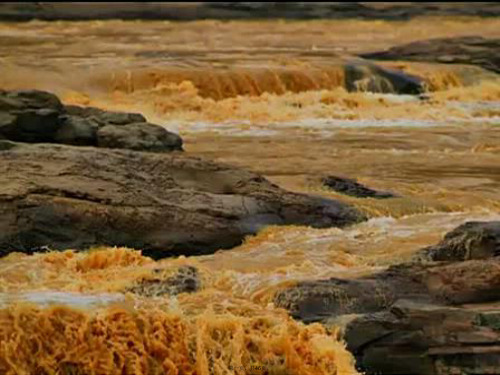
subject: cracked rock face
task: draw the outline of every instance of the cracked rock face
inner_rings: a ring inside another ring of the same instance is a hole
[[[315,227],[341,227],[363,220],[364,216],[348,205],[337,201],[289,192],[278,187],[255,173],[206,161],[178,153],[153,153],[48,144],[22,144],[0,140],[0,256],[15,251],[28,253],[46,248],[59,250],[70,249],[84,249],[98,245],[123,246],[143,250],[143,254],[156,258],[182,254],[201,254],[239,245],[246,235],[254,234],[266,225],[309,225]]]

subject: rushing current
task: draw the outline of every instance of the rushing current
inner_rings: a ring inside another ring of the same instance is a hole
[[[67,104],[90,105],[106,109],[142,113],[150,120],[182,135],[189,154],[242,167],[261,174],[286,189],[343,200],[359,208],[371,218],[366,222],[344,229],[316,229],[292,226],[266,228],[237,247],[203,256],[171,258],[156,262],[131,249],[96,249],[85,253],[67,252],[26,255],[14,253],[0,260],[0,374],[48,374],[62,362],[68,375],[82,368],[93,374],[356,374],[354,361],[334,327],[298,323],[271,303],[276,290],[301,280],[360,276],[408,259],[418,250],[440,240],[444,233],[469,220],[500,220],[500,82],[484,69],[470,66],[394,61],[379,63],[425,77],[428,84],[427,101],[406,95],[348,92],[344,86],[342,63],[363,52],[377,51],[399,44],[431,38],[477,34],[487,37],[500,37],[499,19],[455,18],[419,18],[402,22],[338,20],[334,21],[199,21],[184,23],[153,21],[28,22],[0,24],[0,87],[6,89],[41,89],[54,92]],[[173,297],[142,297],[122,291],[136,279],[172,274],[181,265],[193,265],[200,271],[202,290]],[[377,189],[394,191],[400,198],[385,200],[351,198],[322,188],[320,176],[329,174],[348,176]]]

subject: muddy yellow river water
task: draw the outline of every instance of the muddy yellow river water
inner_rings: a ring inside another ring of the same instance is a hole
[[[5,89],[38,88],[56,93],[68,104],[92,105],[108,109],[143,113],[148,119],[182,135],[187,153],[251,169],[287,189],[344,200],[368,213],[370,221],[344,229],[313,229],[305,227],[269,227],[236,248],[201,257],[184,257],[156,262],[128,249],[97,249],[88,253],[68,252],[32,255],[12,254],[0,261],[0,374],[356,374],[353,360],[335,330],[296,322],[271,304],[275,291],[300,280],[363,275],[409,258],[418,249],[438,241],[444,233],[467,220],[500,220],[500,83],[493,74],[472,66],[395,62],[382,63],[426,78],[429,100],[422,101],[410,96],[347,92],[343,86],[343,63],[354,59],[357,53],[380,50],[398,44],[436,37],[475,35],[500,37],[499,19],[454,18],[419,18],[403,22],[363,21],[200,21],[187,23],[138,21],[42,22],[0,24],[0,87]],[[203,288],[199,292],[171,297],[141,297],[122,292],[137,280],[151,278],[157,269],[166,276],[185,264],[199,268]],[[385,200],[349,198],[322,188],[319,177],[329,174],[351,177],[374,188],[393,191],[401,197]]]

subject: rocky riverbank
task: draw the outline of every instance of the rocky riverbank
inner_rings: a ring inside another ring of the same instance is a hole
[[[4,255],[14,251],[30,253],[46,249],[85,249],[95,246],[123,246],[138,249],[155,258],[184,254],[194,255],[237,246],[246,237],[269,225],[309,225],[319,228],[348,225],[365,219],[361,213],[341,202],[285,191],[259,175],[248,171],[199,159],[180,153],[164,153],[181,149],[181,138],[157,125],[147,123],[145,118],[139,114],[109,112],[94,108],[64,107],[53,94],[37,91],[1,92],[2,118],[0,133],[6,140],[0,141],[0,213],[0,254]]]
[[[276,304],[289,310],[295,318],[308,322],[320,321],[327,325],[342,326],[348,348],[356,356],[359,369],[368,374],[469,374],[473,373],[492,374],[500,371],[500,248],[500,222],[468,222],[447,234],[439,244],[421,250],[412,262],[390,267],[386,271],[357,279],[334,279],[302,282],[295,286],[279,292],[274,299]]]

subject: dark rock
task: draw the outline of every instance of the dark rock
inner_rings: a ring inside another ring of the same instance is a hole
[[[97,132],[97,144],[99,147],[116,148],[123,148],[127,149],[157,152],[161,152],[177,150],[182,151],[182,139],[176,134],[170,132],[160,126],[147,123],[136,123],[124,125],[107,125],[101,128]]]
[[[90,118],[97,122],[100,126],[111,125],[124,125],[134,123],[142,123],[147,122],[146,118],[142,115],[137,113],[131,113],[107,111],[94,107],[84,107],[69,105],[65,107],[66,113],[73,116],[77,116],[82,117],[87,119]]]
[[[447,233],[442,241],[436,245],[428,247],[418,254],[418,257],[435,261],[460,261],[474,259],[486,259],[500,255],[500,221],[494,221],[490,222],[468,222]]]
[[[19,90],[15,91],[0,91],[0,96],[2,99],[3,107],[0,107],[1,110],[8,109],[23,109],[27,108],[32,109],[51,109],[57,111],[62,111],[63,106],[58,97],[48,92],[37,90]]]
[[[365,92],[403,94],[417,95],[424,92],[423,80],[419,78],[394,69],[385,68],[366,62],[356,62],[347,64],[344,68],[345,74],[345,86],[348,91],[352,92],[361,91]]]
[[[95,146],[111,148],[126,148],[140,151],[163,152],[178,150],[182,152],[182,139],[176,134],[169,132],[161,126],[147,123],[145,118],[140,114],[107,111],[92,107],[63,106],[56,96],[46,92],[34,90],[28,91],[8,91],[0,90],[0,138],[18,142],[39,143],[58,143],[85,146]]]
[[[126,290],[130,292],[148,297],[155,297],[167,294],[168,295],[176,295],[182,293],[191,293],[199,290],[201,286],[201,282],[199,278],[198,270],[194,267],[190,266],[183,266],[178,269],[177,273],[173,276],[165,278],[161,278],[161,270],[157,270],[156,274],[160,274],[159,276],[151,279],[144,279],[139,281],[132,287]]]
[[[343,194],[360,198],[376,198],[381,199],[398,197],[390,192],[382,192],[371,189],[360,184],[354,180],[346,178],[335,176],[327,176],[322,179],[322,183],[329,188],[333,190]]]
[[[364,58],[378,60],[399,60],[433,62],[467,64],[476,65],[493,72],[500,73],[500,39],[489,39],[478,36],[465,36],[467,37],[444,38],[440,38],[421,41],[393,47],[388,50],[379,52],[361,54],[360,56]]]
[[[424,92],[423,80],[421,78],[407,74],[397,70],[385,68],[366,62],[353,62],[344,66],[345,78],[345,86],[348,91],[362,91],[380,93],[418,95]]]
[[[55,134],[60,126],[59,115],[57,111],[52,109],[29,109],[8,113],[2,116],[4,120],[0,126],[1,135],[5,138],[13,141],[34,143],[39,142],[53,142]]]
[[[54,142],[71,145],[80,145],[97,146],[97,132],[99,125],[96,121],[91,118],[86,118],[75,116],[61,116],[61,125],[54,137]]]
[[[367,374],[407,374],[411,375],[472,374],[496,374],[500,372],[500,332],[494,324],[500,317],[500,307],[496,305],[471,305],[459,308],[400,300],[387,312],[366,315],[350,320],[344,328],[348,350],[352,351],[356,356],[359,369]]]
[[[488,302],[500,299],[500,262],[493,260],[475,260],[466,262],[452,263],[410,263],[393,266],[383,272],[359,279],[351,280],[330,279],[326,280],[300,282],[295,286],[285,289],[275,295],[275,304],[280,307],[286,308],[294,317],[308,322],[313,321],[318,321],[344,314],[356,314],[382,311],[388,308],[397,300],[402,298],[451,305]]]
[[[246,235],[253,234],[267,225],[309,225],[315,227],[345,226],[365,219],[363,215],[344,203],[285,191],[258,175],[247,171],[178,154],[151,153],[84,147],[42,144],[30,145],[0,141],[0,233],[0,254],[4,255],[14,251],[27,252],[46,246],[55,250],[88,248],[97,245],[124,246],[143,250],[143,254],[157,258],[181,254],[202,254],[240,244]]]

